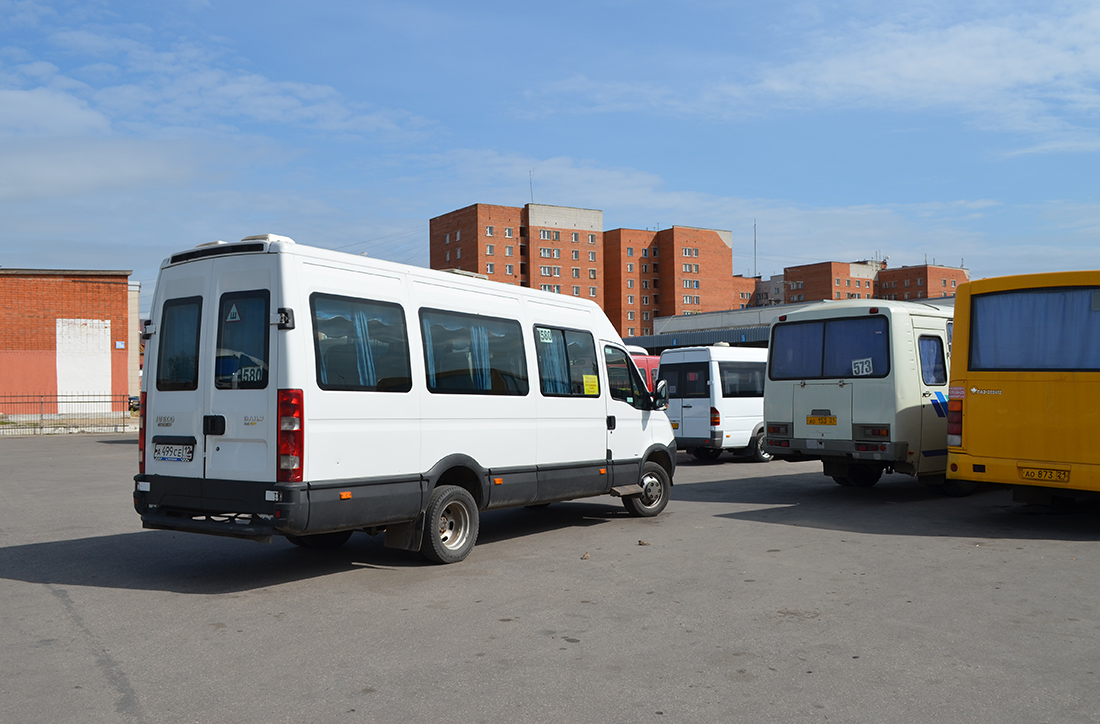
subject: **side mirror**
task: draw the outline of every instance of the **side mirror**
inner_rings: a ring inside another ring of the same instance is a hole
[[[668,384],[667,380],[661,379],[657,382],[653,396],[654,410],[664,410],[668,408],[669,404]]]

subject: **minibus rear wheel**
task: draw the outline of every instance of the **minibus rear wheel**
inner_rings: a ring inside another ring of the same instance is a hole
[[[649,517],[656,516],[666,507],[671,491],[671,481],[665,469],[659,464],[655,462],[646,462],[643,467],[639,484],[643,491],[640,495],[629,496],[622,499],[624,506],[630,515],[637,517]]]
[[[466,558],[474,546],[479,532],[479,522],[477,506],[469,492],[460,487],[452,485],[440,485],[432,491],[425,514],[425,522],[421,552],[430,561],[443,564],[456,563]]]

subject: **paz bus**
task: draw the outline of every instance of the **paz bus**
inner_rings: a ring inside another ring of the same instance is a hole
[[[1100,270],[1006,276],[969,282],[958,287],[955,308],[954,351],[951,366],[948,408],[948,479],[1012,484],[1017,502],[1049,503],[1100,491],[1100,450],[1096,437],[1100,410]]]

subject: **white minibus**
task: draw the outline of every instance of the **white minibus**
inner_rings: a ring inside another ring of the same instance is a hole
[[[278,534],[301,546],[328,548],[342,545],[356,529],[385,534],[386,546],[415,551],[440,564],[463,560],[476,542],[480,511],[608,494],[619,496],[632,516],[656,516],[668,502],[675,465],[675,447],[662,387],[649,394],[619,336],[600,308],[590,301],[296,244],[288,238],[267,234],[232,243],[219,242],[174,254],[162,263],[148,320],[135,503],[144,526],[269,541]]]
[[[872,487],[885,471],[910,474],[950,495],[967,495],[974,487],[945,479],[947,448],[948,367],[950,351],[952,310],[926,303],[879,300],[845,300],[818,304],[779,317],[772,327],[764,402],[766,433],[765,448],[778,458],[789,460],[822,460],[824,474],[842,486]]]
[[[759,462],[769,461],[772,456],[763,448],[763,400],[766,370],[767,349],[732,346],[724,342],[713,346],[665,349],[661,354],[657,378],[667,383],[669,400],[668,415],[673,427],[678,448],[687,450],[699,460],[716,461],[725,449],[747,454]]]

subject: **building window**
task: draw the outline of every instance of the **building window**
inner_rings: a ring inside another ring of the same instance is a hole
[[[513,231],[512,227],[505,227],[505,237],[508,238],[513,238]]]
[[[573,291],[573,296],[579,296],[580,294],[580,287],[578,286],[574,286],[572,287]]]
[[[917,286],[923,286],[923,278],[918,278],[917,281]]]
[[[644,305],[648,305],[649,303],[649,296],[642,296],[642,304]]]
[[[650,312],[648,311],[643,311],[642,316],[643,321],[648,321],[650,318]]]
[[[553,269],[553,276],[558,277],[562,276],[561,275],[561,267],[559,266],[554,266]]]
[[[593,250],[593,252],[589,252],[589,259],[587,259],[591,262],[595,262],[596,260],[596,254]]]
[[[547,284],[543,284],[541,285],[540,286],[540,290],[543,291],[547,292],[551,292],[553,288],[552,285]]]
[[[553,275],[553,271],[551,266],[540,266],[540,276],[548,277]]]
[[[460,259],[461,257],[461,249],[456,249],[456,259]]]
[[[571,237],[571,241],[575,243],[579,242],[579,233],[577,232],[572,232]]]
[[[576,267],[572,268],[572,277],[575,278],[580,278],[580,268]]]
[[[486,245],[486,255],[494,255],[494,249],[495,249],[494,245],[490,244]]]
[[[450,260],[450,252],[448,249],[445,254],[445,261],[449,262]]]
[[[592,279],[596,279],[596,270],[594,269],[589,269],[589,278]]]
[[[596,297],[596,287],[589,287],[589,297]]]
[[[700,305],[700,298],[699,296],[695,296],[694,299],[694,304],[698,305],[699,303]]]
[[[633,257],[634,255],[634,251],[633,247],[628,247],[627,250],[627,257]]]
[[[455,233],[455,242],[459,242],[461,238],[461,230],[457,230]]]
[[[540,230],[540,239],[545,240],[549,240],[552,238],[550,230],[542,229],[544,230]]]
[[[682,267],[682,271],[686,273],[690,273],[692,265],[690,264],[685,263]]]
[[[508,257],[512,257],[514,248],[514,247],[509,245],[505,247],[505,256]]]
[[[632,263],[628,263],[626,267],[626,271],[631,274],[634,270],[634,266]]]
[[[450,233],[446,233],[448,234],[445,234],[445,244],[449,244],[450,242]]]
[[[642,280],[642,288],[644,289],[648,289],[649,287],[649,280]]]
[[[952,280],[951,282],[951,286],[954,287],[956,286],[956,280]]]
[[[493,274],[495,265],[492,263],[487,263],[486,266],[486,273],[489,274]]]
[[[904,282],[904,287],[909,287],[910,280],[909,279],[905,279]],[[908,295],[906,295],[906,299],[908,299]]]
[[[548,248],[540,248],[540,257],[545,258],[552,258],[552,249]]]
[[[627,295],[627,302],[630,306],[634,304],[634,296],[632,295]]]
[[[627,282],[627,288],[634,288],[634,280],[632,279],[628,279]]]
[[[504,272],[508,275],[513,275],[514,271],[514,265],[508,264],[505,268],[506,272]]]
[[[486,236],[491,238],[494,234],[494,227],[492,226],[486,226]]]
[[[595,244],[596,242],[596,235],[590,233],[588,236],[588,243],[591,244]]]
[[[627,331],[627,337],[631,337],[635,336],[635,328],[631,327],[629,327]]]
[[[648,257],[648,248],[643,248],[642,251],[642,256],[644,257]]]
[[[699,289],[700,287],[700,281],[698,280],[694,280],[694,287],[695,289]]]
[[[635,312],[633,311],[628,311],[627,314],[627,321],[634,321],[635,319]]]
[[[575,260],[579,260],[580,257],[579,250],[572,250],[572,259]]]

